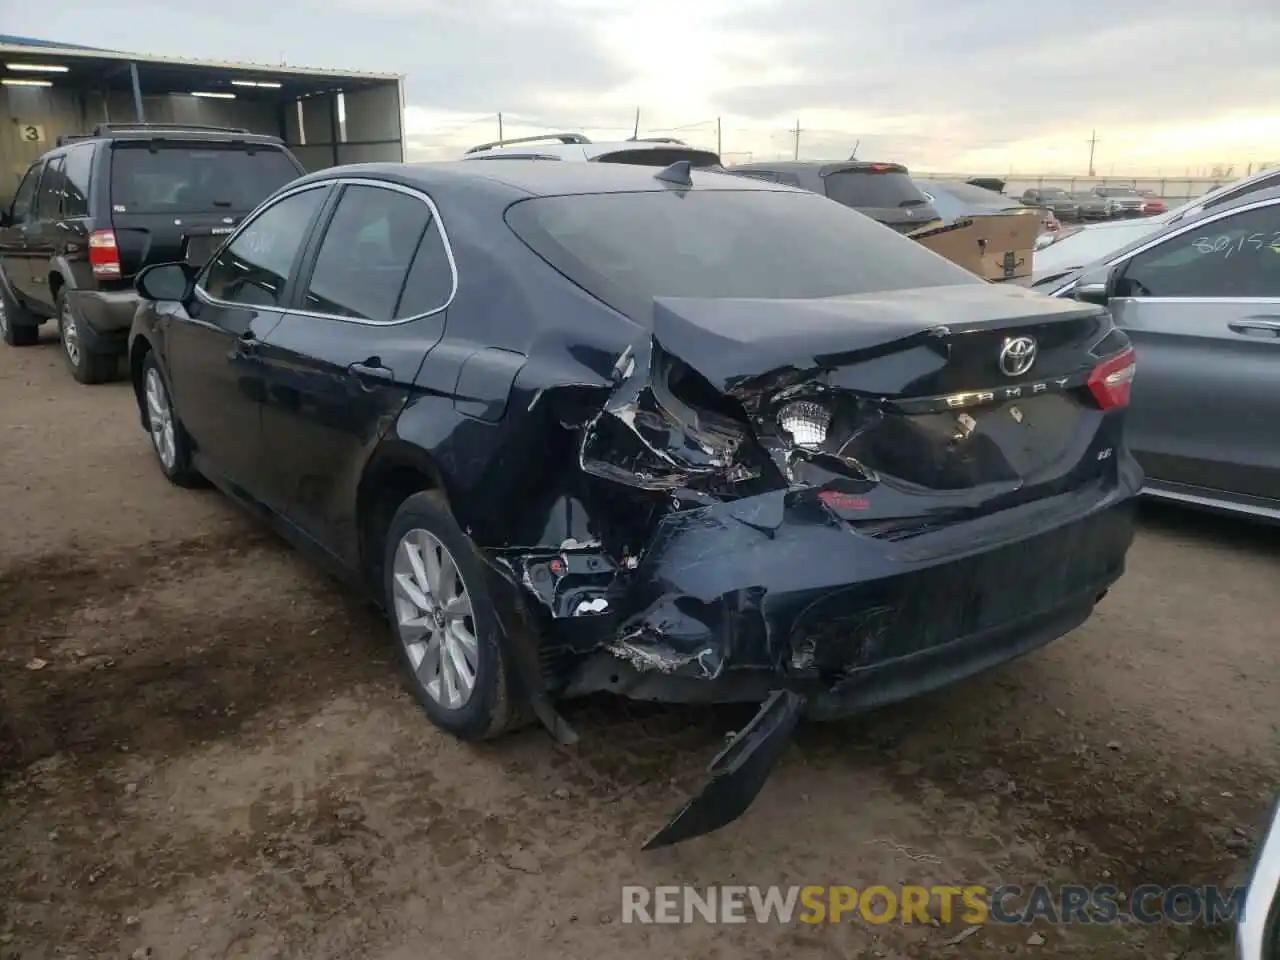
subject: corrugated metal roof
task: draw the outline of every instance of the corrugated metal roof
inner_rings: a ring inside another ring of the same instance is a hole
[[[114,53],[119,52],[105,49],[77,44],[50,41],[34,38],[0,34],[0,45],[13,46],[26,46],[42,48],[59,48]]]
[[[405,77],[401,74],[320,68],[285,64],[270,64],[234,61],[221,61],[184,57],[167,57],[96,48],[82,45],[0,34],[0,50],[18,52],[23,49],[39,49],[43,52],[57,51],[67,56],[197,67],[218,70],[240,70],[266,74],[323,77],[338,79],[347,78],[398,81]]]

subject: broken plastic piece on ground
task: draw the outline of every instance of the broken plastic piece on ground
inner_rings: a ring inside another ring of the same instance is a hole
[[[757,714],[710,763],[708,768],[711,778],[702,791],[645,844],[644,850],[656,849],[712,832],[736,820],[750,807],[788,743],[805,705],[806,697],[789,690],[774,690],[765,701]]]

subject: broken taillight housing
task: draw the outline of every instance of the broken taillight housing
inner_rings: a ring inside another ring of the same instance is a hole
[[[792,442],[801,447],[812,450],[818,450],[825,442],[832,418],[831,411],[822,404],[813,401],[804,400],[787,403],[777,411],[778,426],[791,437]]]
[[[1089,390],[1101,408],[1105,410],[1125,407],[1130,403],[1131,387],[1136,371],[1136,353],[1131,346],[1117,354],[1101,362],[1092,372],[1087,382]]]

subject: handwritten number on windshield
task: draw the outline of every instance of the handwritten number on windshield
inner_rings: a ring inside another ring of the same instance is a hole
[[[1269,236],[1265,233],[1257,232],[1247,235],[1241,234],[1237,239],[1227,235],[1215,237],[1200,237],[1193,241],[1192,246],[1201,254],[1219,254],[1228,259],[1233,253],[1244,250],[1246,245],[1259,250],[1265,246],[1280,250],[1280,231],[1276,231]]]

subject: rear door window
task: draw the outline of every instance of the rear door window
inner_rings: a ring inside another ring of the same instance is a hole
[[[302,174],[289,156],[277,148],[217,143],[205,144],[141,141],[118,143],[114,147],[111,168],[111,202],[115,213],[189,214],[252,210],[276,190]]]
[[[388,322],[396,318],[396,308],[413,259],[431,219],[431,208],[418,197],[390,189],[360,185],[346,186],[319,249],[302,306],[306,311],[375,322]]]
[[[893,171],[845,170],[828,174],[824,179],[827,197],[846,206],[857,208],[903,208],[928,202],[923,194],[906,173]]]

